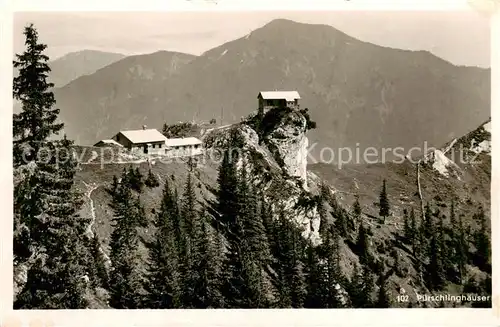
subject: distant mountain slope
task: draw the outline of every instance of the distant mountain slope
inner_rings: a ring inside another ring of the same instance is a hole
[[[66,122],[77,125],[69,130],[70,136],[87,145],[108,136],[118,129],[146,124],[159,128],[164,121],[220,119],[223,114],[223,123],[236,122],[257,108],[257,95],[260,90],[286,89],[299,91],[302,97],[301,107],[309,107],[313,121],[318,121],[318,128],[310,134],[310,144],[321,141],[316,150],[324,146],[336,148],[343,146],[375,147],[416,146],[427,140],[432,145],[442,144],[456,135],[463,135],[485,120],[490,114],[490,71],[478,68],[457,67],[427,52],[386,48],[357,40],[329,26],[303,24],[281,19],[275,20],[244,37],[208,51],[181,69],[178,76],[165,80],[142,79],[130,87],[123,88],[102,82],[100,73],[85,77],[85,82],[73,83],[57,91],[56,96]],[[110,77],[118,83],[124,71],[115,71]],[[85,112],[89,118],[75,120],[79,112]],[[116,97],[117,93],[128,96]]]
[[[90,144],[101,137],[110,137],[110,133],[122,129],[139,127],[143,124],[151,122],[148,118],[153,107],[160,113],[166,109],[165,103],[157,100],[164,93],[168,80],[178,74],[179,70],[196,56],[175,52],[161,51],[150,54],[127,57],[103,68],[89,76],[83,76],[70,83],[61,89],[55,89],[57,105],[61,110],[61,118],[65,123],[65,132],[77,139],[77,143]],[[156,126],[161,127],[163,121],[155,120]]]
[[[50,62],[51,71],[50,78],[51,82],[55,84],[55,87],[61,87],[81,76],[92,74],[99,69],[108,65],[125,57],[125,55],[117,53],[112,53],[93,50],[84,50],[82,51],[69,53],[61,57]]]
[[[125,57],[125,55],[117,53],[112,53],[93,50],[81,50],[83,51],[71,52],[48,63],[51,69],[49,76],[49,81],[54,83],[55,87],[61,87],[67,84],[73,80],[81,76],[93,74],[99,69],[108,65]],[[14,112],[16,113],[21,110],[21,105],[14,99]],[[17,76],[17,70],[14,68],[14,76]]]

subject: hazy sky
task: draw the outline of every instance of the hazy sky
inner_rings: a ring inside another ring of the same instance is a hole
[[[282,12],[278,11],[256,12],[245,12],[120,12],[116,13],[104,12],[49,12],[15,13],[14,18],[14,51],[19,53],[23,48],[22,27],[29,22],[33,22],[39,31],[41,41],[49,45],[47,52],[52,60],[69,52],[88,49],[116,52],[127,54],[149,53],[159,50],[170,50],[196,54],[200,54],[223,43],[240,37],[276,18],[287,18],[306,23],[328,24],[356,38],[384,46],[415,50],[427,50],[455,64],[490,67],[490,26],[488,18],[471,11],[437,12],[418,12],[342,11],[318,12],[308,11]]]

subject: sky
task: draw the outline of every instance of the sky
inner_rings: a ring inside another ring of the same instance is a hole
[[[330,25],[355,38],[380,45],[409,50],[427,50],[444,59],[458,65],[490,67],[490,21],[488,17],[473,11],[453,11],[287,11],[181,12],[18,12],[14,14],[14,52],[20,52],[24,49],[22,30],[27,23],[34,23],[39,32],[40,41],[48,45],[47,53],[52,60],[71,52],[88,49],[122,53],[126,55],[148,53],[163,50],[177,51],[199,55],[212,48],[245,35],[276,18],[286,18],[305,23]]]

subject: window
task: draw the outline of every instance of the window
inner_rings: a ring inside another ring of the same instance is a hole
[[[162,144],[159,144],[159,148],[162,148]]]

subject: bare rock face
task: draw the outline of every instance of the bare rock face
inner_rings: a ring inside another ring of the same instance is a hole
[[[232,128],[240,136],[242,155],[237,163],[238,170],[243,168],[243,158],[246,162],[247,175],[258,189],[263,191],[264,198],[267,202],[272,204],[271,209],[276,219],[281,210],[303,230],[302,235],[314,244],[320,244],[319,227],[320,219],[316,204],[312,199],[313,197],[308,188],[307,167],[307,152],[308,140],[306,136],[306,119],[301,113],[293,111],[280,117],[261,140],[256,131],[248,125],[241,124]],[[230,139],[231,127],[208,133],[204,138],[205,147],[208,152],[218,149],[227,148]],[[317,181],[311,181],[312,185]]]
[[[307,163],[308,139],[306,136],[306,119],[300,113],[292,112],[284,116],[274,130],[267,136],[265,141],[269,149],[278,163],[281,164],[283,171],[289,176],[299,178],[304,189],[307,189]]]

